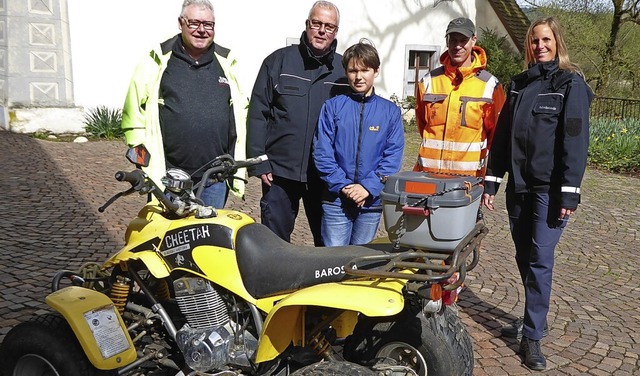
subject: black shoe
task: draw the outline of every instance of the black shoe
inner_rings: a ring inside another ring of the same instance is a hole
[[[523,317],[519,317],[512,325],[504,326],[501,330],[501,336],[509,338],[515,338],[519,339],[522,337],[523,323]],[[546,321],[543,330],[543,337],[546,337],[548,334],[548,325]]]
[[[532,370],[540,371],[545,370],[546,366],[546,361],[541,349],[539,340],[533,340],[526,337],[523,337],[520,343],[519,354],[523,356],[525,366]]]

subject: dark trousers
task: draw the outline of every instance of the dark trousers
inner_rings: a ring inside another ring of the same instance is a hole
[[[511,232],[516,250],[515,257],[525,292],[525,306],[523,332],[523,336],[535,340],[541,340],[549,309],[554,261],[554,253],[568,219],[558,220],[560,209],[557,199],[548,193],[534,193],[518,194],[507,192],[506,200]]]
[[[268,227],[283,240],[290,242],[291,236],[299,210],[300,200],[302,200],[309,225],[314,241],[314,246],[322,246],[321,229],[321,219],[322,215],[321,196],[324,183],[318,178],[306,183],[273,176],[272,185],[268,186],[262,183],[262,197],[260,201],[261,213],[261,222]]]

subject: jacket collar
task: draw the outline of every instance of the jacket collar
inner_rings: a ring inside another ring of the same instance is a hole
[[[480,46],[474,46],[471,51],[472,59],[471,65],[464,67],[458,67],[451,64],[451,59],[447,50],[440,56],[440,63],[444,66],[446,75],[451,78],[453,82],[458,84],[461,83],[464,78],[475,75],[478,70],[485,69],[487,60],[485,51]]]
[[[188,53],[185,48],[183,43],[182,38],[178,37],[173,45],[172,51],[172,55],[188,63],[193,66],[203,66],[211,63],[214,59],[214,44],[212,43],[206,51],[202,54],[198,60],[193,59]]]
[[[299,49],[302,55],[305,60],[311,60],[316,62],[320,65],[326,65],[329,69],[333,69],[333,63],[334,57],[336,50],[337,45],[337,41],[335,38],[333,41],[328,52],[321,56],[315,56],[307,39],[305,30],[303,31],[300,39]]]
[[[362,102],[366,103],[372,101],[376,97],[375,88],[372,88],[372,93],[368,96],[364,96],[364,94],[353,92],[353,91],[347,94],[350,98],[357,102]]]
[[[556,73],[559,69],[559,61],[557,58],[551,61],[540,63],[530,63],[527,70],[513,77],[513,81],[527,83],[531,82],[540,78],[547,79]]]
[[[458,67],[451,64],[451,59],[447,50],[440,57],[440,63],[446,68],[447,72],[451,72],[460,71],[464,76],[469,75],[475,74],[475,71],[481,69],[485,69],[487,60],[485,51],[479,46],[474,46],[471,51],[472,59],[471,65],[464,67]]]

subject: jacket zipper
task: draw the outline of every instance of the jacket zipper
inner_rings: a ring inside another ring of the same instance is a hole
[[[354,183],[358,183],[358,171],[360,151],[362,138],[363,129],[364,115],[365,102],[365,98],[363,95],[361,104],[359,124],[358,137],[357,150],[356,155],[355,166]]]

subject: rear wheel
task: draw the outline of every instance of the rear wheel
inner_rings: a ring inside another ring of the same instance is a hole
[[[365,367],[350,362],[340,361],[324,361],[301,368],[290,375],[293,376],[342,376],[346,375],[353,376],[375,376],[375,373],[371,370]]]
[[[438,313],[425,315],[417,308],[407,308],[401,313],[391,318],[377,319],[369,318],[359,322],[355,329],[354,334],[347,339],[344,351],[345,359],[362,364],[369,364],[378,362],[380,358],[391,358],[398,364],[410,367],[419,375],[424,376],[440,375],[445,376],[471,376],[473,372],[473,351],[470,337],[458,317],[456,310],[448,306]]]
[[[86,357],[80,345],[71,329],[65,320],[59,314],[46,314],[48,315],[37,316],[29,321],[19,324],[10,331],[4,339],[0,351],[0,374],[7,376],[98,376],[115,375],[116,371],[102,371],[95,368]]]

